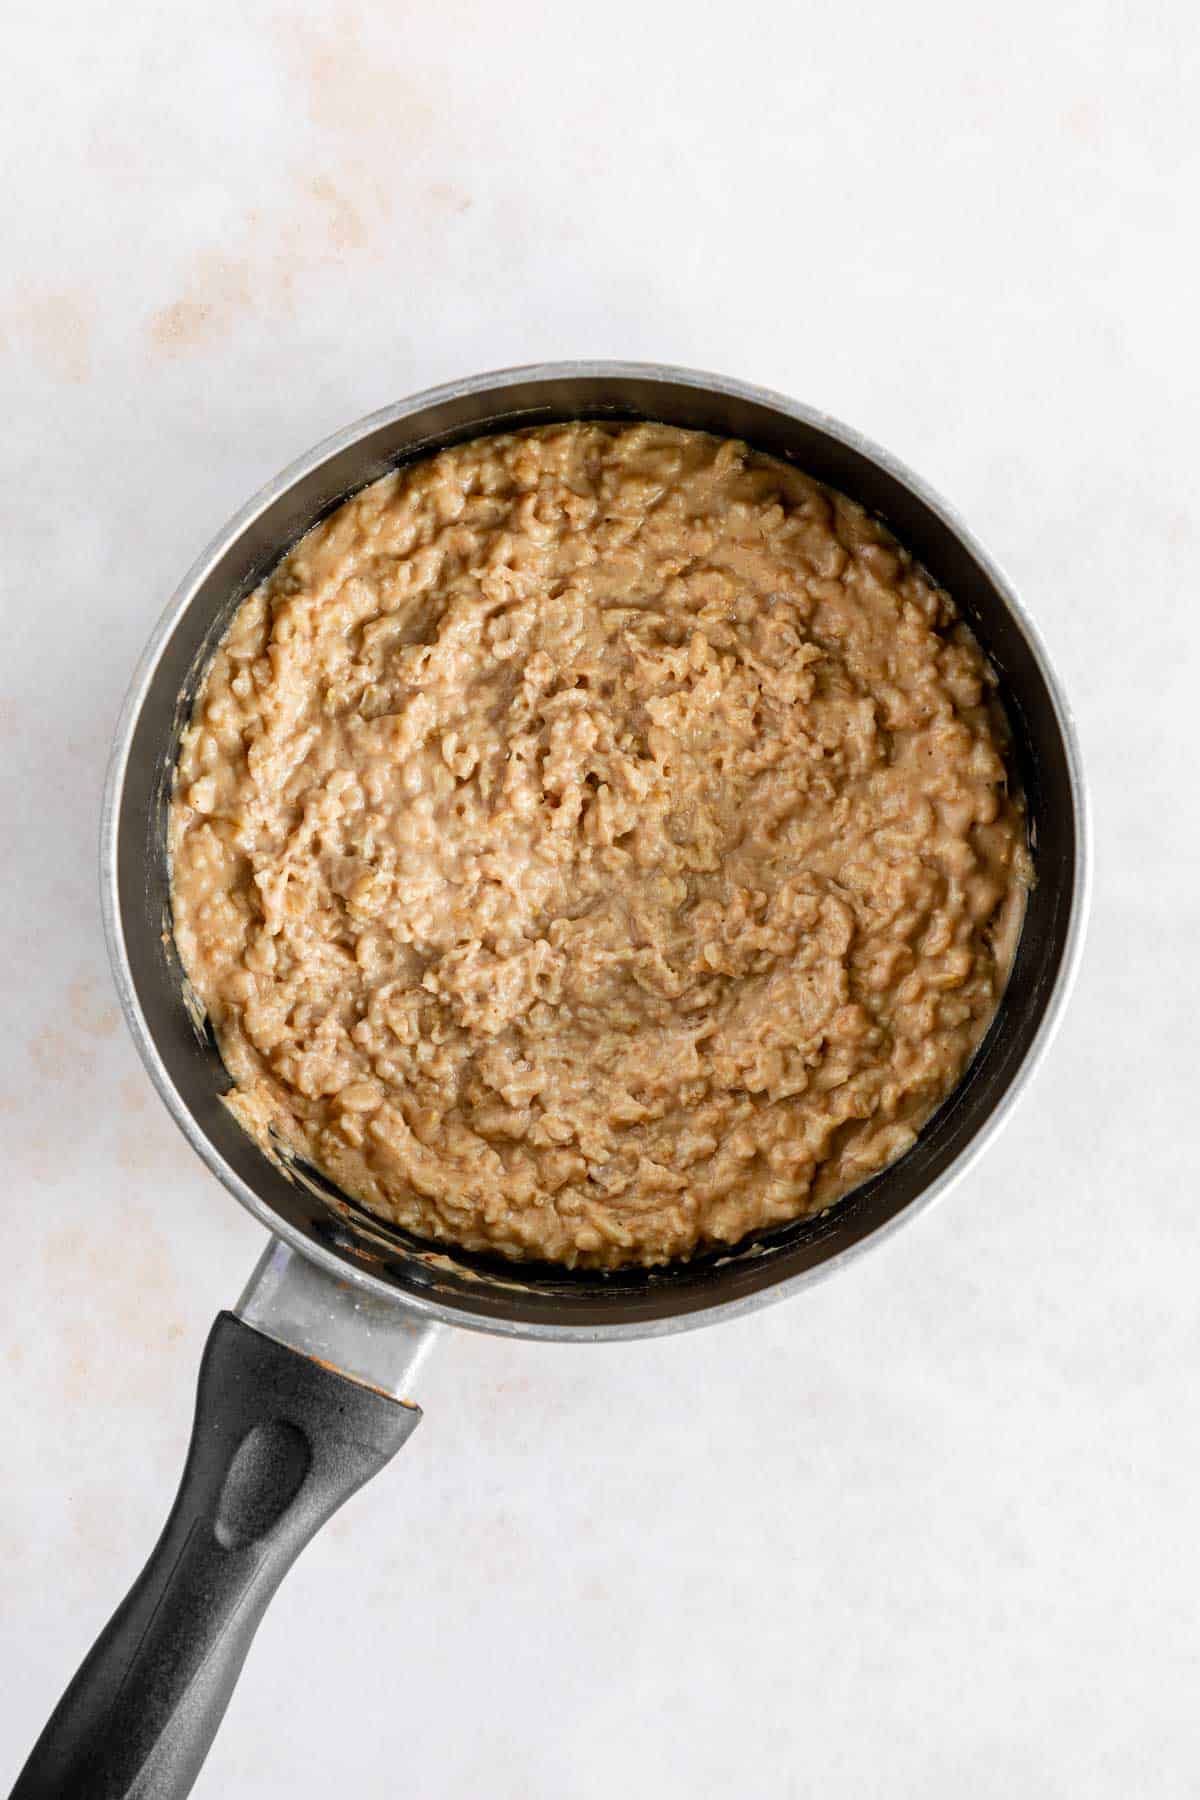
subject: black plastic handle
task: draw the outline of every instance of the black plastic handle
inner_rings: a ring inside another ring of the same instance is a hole
[[[44,1729],[13,1791],[12,1800],[180,1800],[190,1792],[218,1727],[258,1625],[285,1572],[322,1524],[400,1448],[420,1420],[420,1411],[290,1350],[223,1311],[213,1326],[201,1364],[193,1435],[178,1494],[160,1540],[133,1588],[104,1630]]]

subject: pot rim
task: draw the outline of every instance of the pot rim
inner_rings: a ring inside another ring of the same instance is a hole
[[[262,486],[225,524],[191,565],[166,606],[137,663],[118,719],[107,773],[100,821],[100,890],[105,939],[121,1009],[143,1063],[177,1126],[212,1174],[261,1224],[339,1282],[351,1284],[427,1320],[510,1337],[575,1342],[623,1340],[658,1336],[745,1316],[842,1271],[942,1198],[969,1171],[999,1133],[1042,1064],[1059,1026],[1078,973],[1091,901],[1092,861],[1090,806],[1076,727],[1044,640],[1005,574],[950,505],[897,457],[833,416],[769,389],[715,374],[661,363],[585,360],[514,366],[435,386],[375,411],[325,438]],[[482,1316],[439,1300],[399,1289],[367,1268],[345,1260],[286,1220],[229,1166],[202,1130],[164,1065],[141,1005],[127,954],[118,881],[118,849],[121,801],[134,731],[165,646],[215,564],[264,512],[313,471],[376,430],[441,404],[534,381],[566,382],[591,378],[656,380],[759,404],[827,436],[879,467],[934,513],[983,571],[1015,618],[1029,646],[1051,699],[1068,766],[1075,829],[1072,903],[1061,960],[1031,1043],[1003,1094],[956,1158],[906,1205],[862,1236],[808,1269],[780,1276],[752,1293],[650,1318],[576,1325]]]

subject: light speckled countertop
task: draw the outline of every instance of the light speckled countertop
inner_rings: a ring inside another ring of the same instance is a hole
[[[426,1370],[423,1426],[399,1463],[354,1500],[307,1552],[270,1611],[197,1794],[522,1799],[832,1797],[1192,1796],[1200,1786],[1197,1490],[1200,1485],[1200,1113],[1194,1093],[1200,820],[1195,183],[1197,30],[1189,4],[883,8],[697,5],[346,7],[93,8],[29,7],[7,21],[2,323],[0,768],[5,1278],[0,1407],[8,1451],[0,1508],[0,1789],[9,1784],[63,1684],[152,1542],[173,1490],[188,1429],[196,1362],[214,1310],[234,1298],[262,1240],[175,1134],[117,1021],[100,937],[94,868],[97,806],[109,734],[132,662],[178,575],[223,518],[293,455],[354,416],[429,383],[501,364],[583,354],[671,360],[760,380],[835,412],[896,450],[955,502],[1014,577],[1055,652],[1077,709],[1094,793],[1098,862],[1094,924],[1077,999],[1039,1082],[983,1165],[936,1211],[840,1279],[750,1320],[664,1342],[568,1350],[453,1334]]]

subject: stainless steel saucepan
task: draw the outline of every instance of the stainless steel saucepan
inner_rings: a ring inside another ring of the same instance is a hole
[[[191,1789],[270,1595],[313,1532],[405,1442],[421,1416],[409,1397],[421,1357],[441,1324],[545,1340],[596,1341],[672,1332],[732,1317],[804,1289],[888,1234],[946,1190],[999,1127],[1046,1047],[1078,961],[1087,889],[1086,816],[1081,768],[1069,714],[1041,642],[1001,573],[943,503],[890,456],[837,422],[783,397],[733,381],[658,365],[570,363],[524,368],[453,383],[384,409],[319,445],[261,491],[216,538],[175,593],[140,662],[118,728],[104,806],[101,851],[103,904],[111,962],[127,1022],[158,1091],[194,1150],[273,1236],[237,1307],[217,1318],[201,1366],[193,1438],[175,1503],[152,1556],[61,1700],[14,1789],[14,1800],[175,1800]],[[1036,876],[1013,972],[997,1016],[965,1078],[904,1157],[819,1218],[778,1228],[730,1252],[706,1254],[660,1271],[580,1272],[516,1265],[417,1241],[364,1213],[308,1170],[275,1166],[241,1131],[220,1101],[230,1084],[211,1037],[189,1006],[171,933],[166,828],[172,769],[199,679],[234,610],[299,537],[352,493],[402,463],[473,436],[573,418],[648,419],[743,439],[851,495],[881,517],[957,600],[998,672],[1015,736],[1014,763],[1027,800]]]

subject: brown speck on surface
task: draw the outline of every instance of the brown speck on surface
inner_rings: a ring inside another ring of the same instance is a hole
[[[120,1023],[117,1007],[108,999],[99,982],[91,975],[83,975],[74,980],[68,990],[68,1012],[71,1023],[85,1035],[101,1038],[112,1036]]]
[[[48,1081],[69,1082],[83,1075],[90,1075],[94,1068],[94,1058],[90,1049],[70,1040],[54,1026],[45,1026],[29,1040],[28,1051],[36,1069]]]
[[[1196,535],[1194,519],[1183,509],[1172,509],[1167,513],[1164,523],[1164,533],[1168,542],[1177,547],[1192,543]]]
[[[17,321],[33,362],[46,375],[59,382],[82,383],[89,379],[92,370],[90,309],[85,298],[68,292],[50,292],[33,297],[23,307]]]
[[[239,318],[254,310],[249,261],[207,252],[197,259],[187,293],[153,313],[148,327],[152,343],[164,354],[176,355],[209,348],[229,335]]]
[[[387,189],[367,166],[347,163],[336,174],[302,175],[297,181],[292,202],[268,215],[258,208],[247,211],[237,238],[242,255],[207,253],[197,258],[185,292],[152,314],[147,327],[150,342],[161,356],[183,357],[213,350],[230,337],[245,319],[276,314],[295,305],[299,282],[318,270],[369,250],[373,231],[391,210]]]
[[[1106,124],[1102,108],[1089,99],[1079,99],[1065,109],[1061,116],[1061,123],[1067,135],[1078,143],[1088,145],[1102,142],[1106,134]]]
[[[367,244],[368,232],[363,216],[357,205],[328,177],[323,175],[312,178],[308,184],[309,191],[325,216],[325,229],[331,248],[337,252],[360,248]]]
[[[151,323],[151,336],[160,349],[171,351],[183,350],[201,345],[209,334],[213,310],[209,302],[191,300],[179,300],[159,309],[153,316]]]
[[[74,1266],[79,1263],[86,1254],[88,1247],[87,1237],[81,1229],[71,1226],[64,1226],[50,1234],[46,1239],[45,1250],[48,1261],[57,1268],[65,1264]]]
[[[144,1079],[140,1076],[124,1077],[119,1085],[119,1092],[123,1108],[131,1112],[144,1113],[148,1106],[148,1090]]]
[[[305,91],[311,122],[325,130],[355,137],[386,137],[393,146],[400,140],[414,141],[427,135],[435,112],[428,94],[428,79],[420,80],[403,64],[379,55],[374,46],[367,43],[363,16],[357,8],[343,4],[334,15],[317,21],[300,19],[292,11],[280,16],[279,40],[281,52]]]
[[[431,185],[428,191],[430,200],[439,211],[460,216],[470,210],[473,204],[472,197],[463,190],[449,183],[437,182]]]

